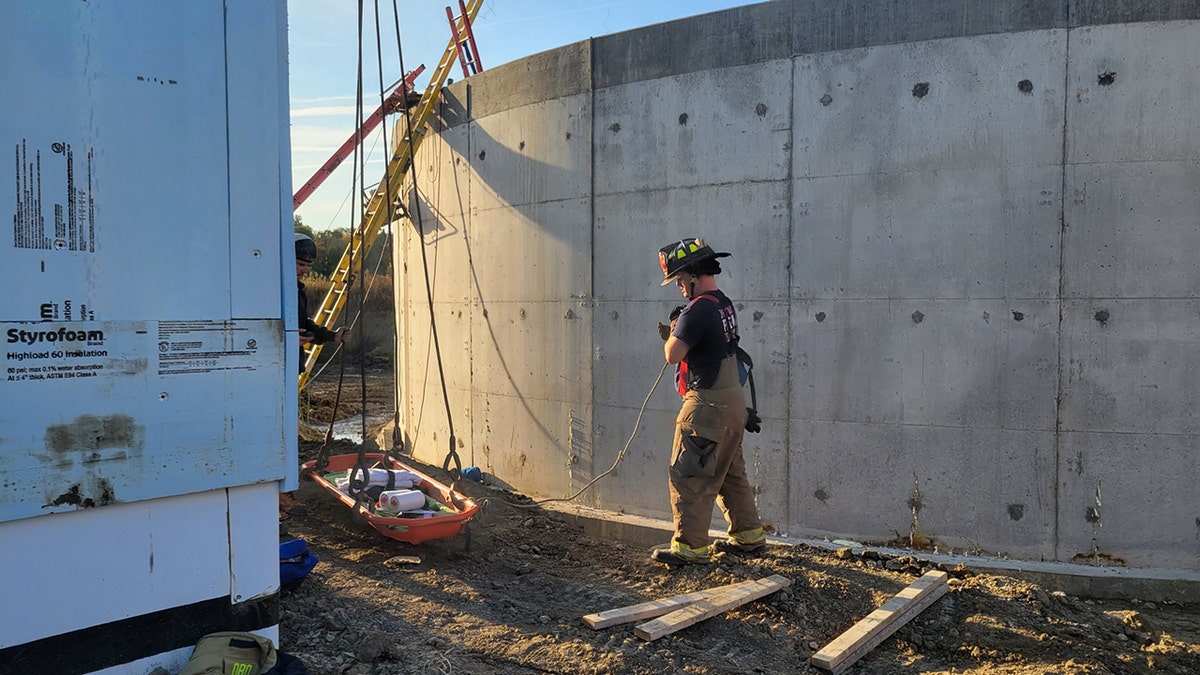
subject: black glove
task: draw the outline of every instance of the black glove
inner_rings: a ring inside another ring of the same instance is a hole
[[[757,433],[761,431],[761,423],[762,421],[755,409],[747,407],[747,420],[745,424],[745,430],[752,433]]]
[[[658,324],[658,331],[661,338],[664,342],[668,340],[675,326],[677,318],[678,318],[685,306],[679,305],[673,309],[669,316],[669,326],[661,323]]]

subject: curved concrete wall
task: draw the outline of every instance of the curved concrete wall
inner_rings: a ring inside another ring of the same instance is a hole
[[[416,161],[420,228],[407,226],[398,253],[399,378],[403,425],[417,457],[441,464],[451,435],[432,343],[423,267],[429,269],[457,453],[531,495],[565,497],[610,467],[624,447],[663,359],[655,326],[680,299],[674,288],[659,288],[656,249],[667,241],[695,234],[732,253],[720,284],[737,302],[745,346],[755,355],[763,433],[747,436],[745,451],[762,513],[787,534],[881,541],[918,532],[945,547],[1043,560],[1123,561],[1130,566],[1200,569],[1198,358],[1200,354],[1200,226],[1200,136],[1195,131],[1200,99],[1193,72],[1200,59],[1200,7],[1188,1],[1010,0],[1003,2],[794,0],[764,3],[572,44],[488,71],[449,88],[439,125]],[[666,377],[649,401],[636,436],[618,468],[579,498],[585,505],[669,519],[664,469],[678,401]]]

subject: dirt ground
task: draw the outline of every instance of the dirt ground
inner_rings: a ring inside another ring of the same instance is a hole
[[[760,557],[721,556],[712,563],[671,570],[648,560],[648,550],[588,537],[566,517],[533,504],[528,497],[487,485],[463,480],[460,489],[483,505],[479,517],[456,537],[415,546],[385,538],[311,481],[303,481],[299,496],[309,511],[283,521],[290,535],[305,539],[320,562],[310,576],[282,597],[281,649],[300,658],[314,675],[597,673],[821,673],[808,662],[813,654],[931,568],[913,557],[869,551],[857,556],[809,546],[771,546]],[[1066,596],[1014,578],[949,569],[950,591],[850,668],[849,673],[1095,674],[1152,673],[1200,673],[1200,607],[1163,602],[1095,601]],[[633,622],[593,631],[581,618],[586,614],[774,574],[791,579],[791,587],[651,642],[635,636]],[[384,372],[370,375],[367,413],[391,413],[390,376]],[[313,382],[309,399],[328,403],[337,382]],[[330,454],[356,453],[358,445],[334,440]],[[441,469],[413,462],[416,467],[439,480],[449,480]],[[322,444],[302,441],[301,457],[314,457]],[[362,408],[360,379],[352,385]],[[420,562],[397,561],[397,556],[416,556]]]

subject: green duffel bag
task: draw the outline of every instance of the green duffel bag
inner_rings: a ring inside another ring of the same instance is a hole
[[[179,675],[261,675],[275,666],[278,652],[270,639],[248,632],[219,632],[206,635],[199,640],[189,660]]]

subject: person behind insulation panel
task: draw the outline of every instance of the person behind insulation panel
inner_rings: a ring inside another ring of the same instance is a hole
[[[670,566],[710,562],[710,550],[729,553],[754,553],[766,547],[764,530],[747,476],[742,451],[743,430],[758,431],[758,419],[746,406],[738,371],[737,354],[738,333],[736,313],[732,302],[718,287],[714,276],[722,272],[718,259],[731,254],[716,252],[701,239],[687,238],[660,248],[659,260],[663,275],[662,286],[675,282],[688,303],[672,312],[670,326],[659,325],[666,361],[677,366],[676,384],[683,400],[674,431],[668,481],[675,531],[670,548],[653,550],[652,559]],[[709,545],[709,529],[714,501],[718,502],[729,525],[728,538]]]
[[[296,232],[295,239],[296,273],[298,292],[298,320],[300,343],[299,372],[304,373],[305,361],[303,346],[310,343],[323,344],[331,341],[340,344],[344,343],[350,330],[343,326],[334,331],[319,325],[308,316],[308,300],[303,278],[310,270],[317,256],[317,246],[313,239],[304,233]],[[296,499],[293,493],[280,493],[279,509],[288,515],[303,515],[307,508]]]
[[[298,311],[301,351],[300,370],[302,374],[304,367],[303,346],[310,343],[321,344],[332,341],[341,344],[345,342],[349,329],[343,326],[334,331],[319,325],[309,317],[307,296],[303,278],[310,270],[317,256],[317,248],[313,239],[305,234],[297,232],[295,238],[296,271],[298,290]]]

